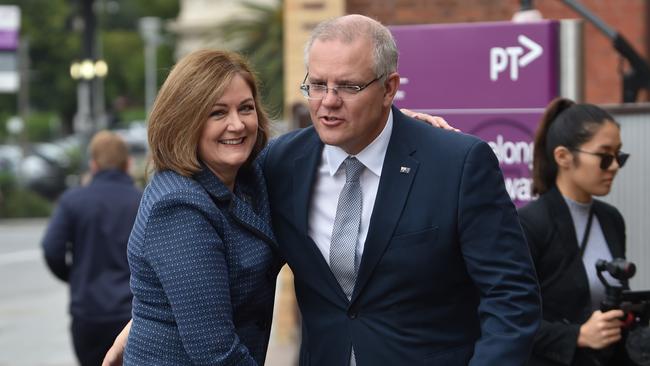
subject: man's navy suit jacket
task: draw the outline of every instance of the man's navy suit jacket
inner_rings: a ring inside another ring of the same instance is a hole
[[[308,215],[312,189],[323,146],[315,130],[311,127],[282,136],[270,146],[263,161],[270,197],[273,224],[281,252],[294,272],[296,293],[303,319],[301,365],[348,365],[352,345],[358,366],[393,365],[523,365],[530,353],[533,338],[541,319],[538,285],[528,249],[513,205],[506,192],[497,159],[487,144],[472,136],[441,130],[411,119],[393,108],[394,126],[385,158],[377,195],[354,292],[349,302],[318,248],[308,235]]]
[[[70,284],[70,313],[75,319],[90,322],[115,322],[128,320],[131,316],[132,295],[129,285],[130,272],[127,257],[127,243],[137,214],[142,192],[127,173],[117,169],[107,169],[95,173],[89,185],[68,189],[60,199],[43,238],[42,243],[46,263],[54,275]],[[72,253],[72,263],[65,259],[70,249]]]

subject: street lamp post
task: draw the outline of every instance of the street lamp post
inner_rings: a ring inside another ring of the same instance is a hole
[[[535,8],[533,4],[533,0],[520,0],[520,9],[513,16],[512,21],[517,22],[523,23],[528,22],[542,20],[543,18],[540,12]]]
[[[145,104],[147,117],[149,115],[154,101],[157,89],[156,71],[157,57],[156,59],[157,48],[160,42],[160,34],[161,22],[160,18],[154,17],[144,17],[139,20],[139,28],[140,34],[144,41],[145,73]]]
[[[91,105],[93,104],[91,99],[92,91],[91,89],[92,83],[105,78],[108,72],[108,68],[107,63],[103,60],[85,59],[81,61],[74,61],[70,67],[70,75],[74,80],[78,81],[77,94],[78,103],[77,114],[75,118],[75,132],[88,133],[93,133],[97,126],[93,122]],[[97,101],[99,104],[103,101]]]
[[[76,76],[73,72],[75,65],[71,65],[71,76],[78,80],[77,89],[77,112],[74,119],[74,129],[75,133],[80,133],[85,136],[90,136],[94,129],[93,107],[92,106],[93,80],[92,61],[95,57],[96,20],[94,10],[94,0],[82,0],[80,3],[81,8],[80,13],[83,24],[82,35],[82,58],[84,61],[80,63],[78,69],[79,73],[79,77],[74,77]]]
[[[82,154],[86,154],[86,148],[91,136],[95,133],[98,127],[98,115],[93,118],[92,101],[92,86],[98,81],[106,77],[108,73],[108,64],[103,60],[99,60],[85,59],[81,61],[74,61],[70,67],[70,76],[77,81],[77,111],[74,122],[74,131],[81,136],[81,144]],[[82,164],[85,168],[88,159],[82,159]],[[103,103],[103,100],[95,100],[96,103]]]

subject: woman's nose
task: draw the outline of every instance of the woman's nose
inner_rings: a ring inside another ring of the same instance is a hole
[[[229,117],[228,122],[228,130],[233,131],[237,131],[241,130],[245,128],[245,125],[238,113],[234,113]]]

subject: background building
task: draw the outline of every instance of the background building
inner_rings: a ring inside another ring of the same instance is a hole
[[[219,25],[234,18],[246,18],[246,9],[243,4],[245,2],[241,0],[179,0],[179,14],[176,20],[170,24],[169,28],[176,35],[176,57],[178,58],[194,50],[206,47],[211,47],[220,46],[220,42],[219,35],[216,29]],[[272,5],[277,3],[277,0],[248,0],[248,2],[261,4]]]

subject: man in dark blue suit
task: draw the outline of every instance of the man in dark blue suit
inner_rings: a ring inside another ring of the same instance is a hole
[[[71,331],[75,352],[81,366],[100,365],[103,357],[117,335],[131,317],[131,303],[132,297],[129,285],[130,274],[126,250],[128,239],[136,217],[142,193],[135,185],[128,173],[129,159],[128,147],[122,138],[110,131],[101,131],[94,135],[89,145],[92,179],[87,186],[71,188],[63,194],[51,219],[42,242],[46,263],[55,276],[70,284],[70,313],[72,317]]]
[[[295,273],[295,289],[303,321],[300,365],[525,365],[541,317],[539,291],[529,253],[514,207],[505,190],[497,159],[487,144],[471,136],[433,128],[405,116],[391,104],[399,85],[396,45],[389,31],[376,21],[356,14],[321,23],[314,31],[306,52],[307,74],[301,88],[308,100],[313,127],[286,134],[270,146],[263,162],[270,195],[273,222],[281,252]]]

